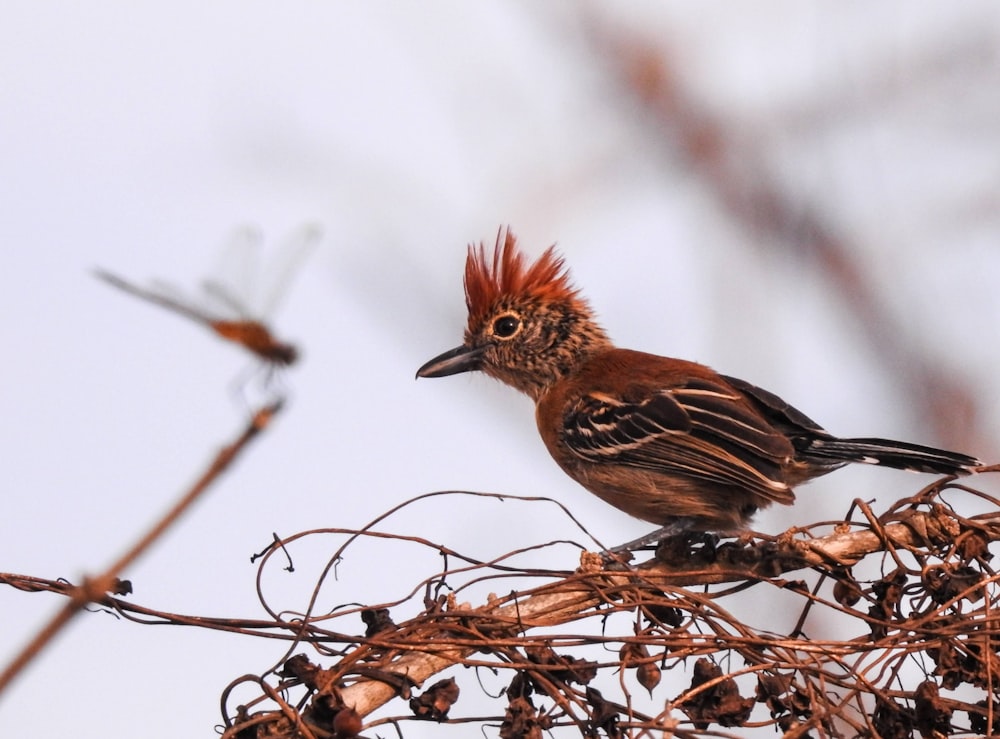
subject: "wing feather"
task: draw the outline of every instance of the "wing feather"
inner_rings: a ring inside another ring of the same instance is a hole
[[[587,393],[568,409],[563,418],[562,437],[567,446],[580,457],[591,462],[626,465],[675,475],[679,474],[713,483],[748,488],[771,500],[789,503],[792,494],[781,473],[794,454],[791,443],[732,387],[703,379],[693,379],[677,387],[656,388],[627,400],[604,393]]]

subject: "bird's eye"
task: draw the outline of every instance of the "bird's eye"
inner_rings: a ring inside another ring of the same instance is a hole
[[[520,321],[517,317],[510,315],[503,315],[495,320],[492,327],[492,331],[495,336],[502,339],[511,338],[520,329]]]

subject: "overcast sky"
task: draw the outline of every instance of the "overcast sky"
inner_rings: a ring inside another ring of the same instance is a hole
[[[129,571],[136,603],[183,614],[262,618],[250,557],[273,537],[319,527],[357,528],[411,496],[444,488],[556,497],[608,545],[640,535],[649,527],[599,503],[558,471],[537,439],[530,401],[482,376],[413,381],[420,363],[460,342],[464,323],[461,275],[467,243],[493,240],[500,224],[510,224],[533,255],[556,241],[610,334],[623,345],[698,360],[776,391],[836,433],[975,446],[964,451],[996,459],[1000,412],[997,281],[1000,275],[1000,9],[993,3],[754,3],[616,3],[614,13],[591,3],[190,3],[9,3],[0,26],[0,167],[4,182],[0,284],[4,471],[0,571],[76,581],[107,566],[179,495],[246,419],[231,384],[253,361],[205,330],[93,280],[90,269],[102,266],[141,283],[160,278],[194,292],[242,226],[264,234],[264,280],[290,234],[309,223],[325,234],[273,318],[277,331],[300,344],[304,359],[284,376],[288,408],[203,501]],[[206,736],[219,721],[218,697],[230,679],[264,671],[282,657],[282,645],[178,627],[139,627],[103,614],[81,614],[0,699],[0,727],[6,736]],[[384,530],[424,537],[486,559],[517,547],[583,535],[553,509],[476,501],[427,501],[384,523]],[[755,523],[764,532],[844,514],[852,498],[913,493],[916,477],[878,470],[847,470],[802,490],[795,509],[763,513]],[[735,204],[725,185],[773,190],[785,213],[830,228],[880,309],[879,327],[858,318],[857,299],[810,250],[795,218],[776,228]],[[432,558],[401,562],[371,543],[342,565],[324,603],[391,601],[440,564]],[[62,604],[57,596],[0,588],[4,665]],[[294,573],[268,573],[268,598],[277,609],[301,610],[334,541],[299,549]],[[943,385],[912,379],[914,355],[974,400],[974,413],[927,421],[928,398],[944,397]],[[718,126],[698,157],[678,120],[695,109]],[[665,69],[687,107],[665,112],[641,92],[663,90]],[[547,563],[572,569],[576,554],[561,548]],[[885,337],[912,353],[884,355]],[[726,171],[712,170],[712,152],[723,150]]]

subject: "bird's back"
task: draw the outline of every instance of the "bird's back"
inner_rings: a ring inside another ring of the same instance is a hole
[[[794,499],[787,477],[796,470],[795,451],[787,437],[778,430],[735,388],[709,368],[698,363],[620,349],[610,349],[587,359],[574,374],[542,394],[536,407],[536,420],[545,445],[560,467],[591,492],[635,517],[662,524],[681,517],[694,519],[704,529],[729,530],[741,528],[755,510],[775,502],[790,504]]]

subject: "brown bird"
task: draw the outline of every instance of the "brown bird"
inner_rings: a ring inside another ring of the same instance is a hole
[[[592,493],[626,513],[662,527],[649,535],[615,549],[621,551],[684,532],[730,532],[744,529],[755,512],[774,503],[793,504],[793,486],[853,462],[947,475],[968,474],[981,464],[972,456],[909,443],[876,438],[837,438],[777,396],[745,381],[719,374],[705,365],[615,347],[595,320],[592,309],[572,285],[562,259],[551,247],[529,266],[510,231],[501,230],[491,257],[483,245],[469,247],[464,280],[468,320],[463,344],[430,360],[418,370],[417,377],[441,377],[477,369],[529,395],[536,403],[536,422],[548,451],[563,470]]]

